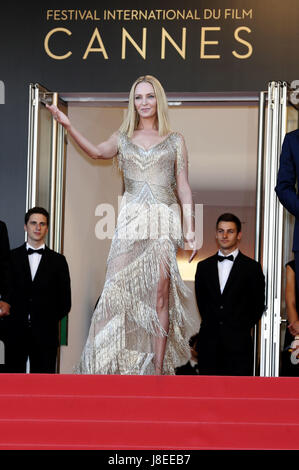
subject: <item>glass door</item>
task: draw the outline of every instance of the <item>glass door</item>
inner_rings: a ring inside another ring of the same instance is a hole
[[[54,104],[59,107],[62,111],[67,113],[67,105],[59,98],[58,93],[51,92],[38,84],[31,84],[29,92],[29,126],[28,149],[27,178],[27,195],[26,208],[37,206],[45,207],[50,212],[50,219],[48,239],[48,243],[49,247],[57,251],[61,251],[62,247],[62,226],[65,158],[65,135],[64,128],[54,120],[51,114],[46,108],[44,104]]]
[[[66,140],[65,131],[63,127],[53,118],[51,114],[46,108],[45,104],[54,104],[65,113],[67,114],[67,105],[59,96],[57,92],[52,92],[38,84],[30,84],[29,91],[29,119],[28,142],[27,173],[27,187],[26,210],[35,206],[40,206],[45,208],[49,212],[50,216],[47,244],[50,248],[60,253],[63,253],[63,233],[64,205],[65,175]],[[66,344],[67,340],[67,320],[63,319],[61,323],[61,344]]]
[[[298,112],[290,102],[288,86],[286,82],[270,82],[265,97],[265,105],[266,113],[260,138],[260,145],[263,149],[264,155],[264,175],[263,182],[264,190],[263,213],[263,236],[261,240],[261,258],[266,281],[266,310],[261,320],[260,343],[260,376],[279,376],[282,348],[286,322],[284,293],[285,283],[285,263],[292,258],[293,217],[283,208],[276,196],[275,189],[282,145],[285,133],[298,128]]]

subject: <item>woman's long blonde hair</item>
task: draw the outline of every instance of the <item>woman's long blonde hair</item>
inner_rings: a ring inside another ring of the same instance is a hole
[[[121,132],[125,133],[129,137],[131,137],[135,129],[137,129],[139,122],[139,116],[136,111],[134,102],[135,100],[135,91],[136,87],[139,83],[144,82],[150,83],[153,87],[155,94],[157,102],[157,117],[158,131],[160,136],[166,136],[170,131],[168,111],[168,105],[167,100],[164,89],[159,81],[154,77],[150,75],[146,75],[138,78],[134,83],[131,88],[129,96],[129,101],[127,113],[125,118],[119,130]]]

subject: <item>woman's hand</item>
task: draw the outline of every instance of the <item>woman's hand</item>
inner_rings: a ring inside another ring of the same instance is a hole
[[[190,263],[194,258],[196,255],[198,251],[196,248],[196,243],[195,236],[193,232],[189,233],[191,234],[187,233],[187,235],[186,233],[185,240],[189,246],[192,251],[192,253],[190,257],[188,262]]]
[[[194,249],[196,250],[193,250],[188,262],[191,263],[191,262],[195,257],[197,254],[198,250]]]
[[[299,321],[297,320],[289,324],[288,328],[289,328],[290,333],[294,336],[298,335],[299,333]]]
[[[69,118],[61,111],[58,109],[56,105],[50,105],[46,104],[47,109],[51,112],[52,115],[64,128],[69,129],[71,125]]]
[[[7,302],[1,301],[0,302],[0,317],[8,316],[10,313],[10,306]]]

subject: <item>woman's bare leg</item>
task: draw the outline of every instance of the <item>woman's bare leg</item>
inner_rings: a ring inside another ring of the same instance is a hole
[[[169,277],[162,273],[158,284],[157,295],[157,306],[156,304],[157,313],[160,323],[165,332],[168,333],[169,327],[169,288],[170,282]],[[157,375],[161,375],[163,368],[163,362],[166,348],[167,336],[162,336],[160,332],[155,338],[155,371]]]

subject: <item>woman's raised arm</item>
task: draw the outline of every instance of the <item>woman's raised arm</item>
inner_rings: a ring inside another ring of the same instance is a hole
[[[76,129],[72,125],[68,117],[54,105],[46,105],[47,109],[50,111],[53,116],[68,132],[78,145],[87,155],[93,159],[108,159],[112,158],[117,154],[118,146],[117,137],[116,133],[112,134],[109,139],[97,145],[95,145],[87,139]]]

